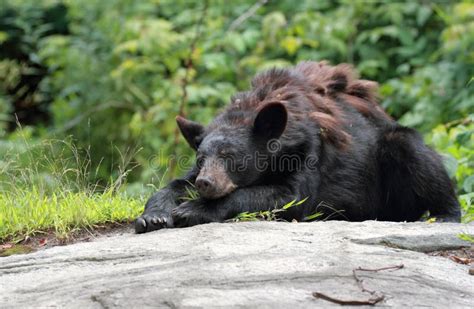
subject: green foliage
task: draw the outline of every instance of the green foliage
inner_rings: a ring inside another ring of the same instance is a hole
[[[184,0],[137,1],[129,0],[0,0],[0,154],[6,154],[10,159],[0,159],[0,168],[4,170],[8,161],[8,174],[0,175],[0,182],[15,185],[35,184],[48,193],[60,182],[68,192],[78,192],[84,186],[107,186],[111,181],[123,184],[126,169],[128,191],[144,193],[146,183],[158,188],[161,183],[183,172],[184,167],[176,164],[175,156],[193,154],[177,132],[174,117],[182,111],[187,117],[206,123],[229,101],[231,94],[248,87],[250,79],[256,72],[267,68],[288,66],[302,60],[328,60],[333,63],[348,62],[354,64],[363,77],[380,82],[381,104],[397,119],[422,131],[437,150],[450,155],[446,161],[452,177],[456,180],[467,220],[472,220],[472,134],[472,124],[461,122],[472,115],[474,99],[474,3],[470,1],[333,1],[291,0],[269,1],[245,19],[239,20],[257,1],[251,0],[234,1],[210,0],[192,2]],[[78,156],[87,158],[87,173],[70,171],[59,178],[58,172],[77,168],[73,158]],[[15,130],[17,117],[23,127],[22,134]],[[46,145],[52,140],[66,141],[64,145]],[[21,175],[25,168],[36,172]],[[33,155],[24,149],[36,149]]]
[[[70,137],[60,140],[43,139],[39,140],[32,137],[32,128],[18,130],[8,136],[7,140],[0,140],[0,193],[35,187],[45,194],[57,192],[86,192],[90,193],[106,191],[111,189],[116,191],[126,183],[126,177],[133,169],[135,165],[130,159],[136,154],[132,152],[121,154],[114,165],[114,169],[110,171],[110,176],[105,185],[98,183],[93,183],[89,180],[97,177],[98,167],[93,167],[90,153],[88,149],[79,149]],[[141,190],[135,190],[138,194]],[[143,187],[141,191],[145,191]]]
[[[390,96],[383,102],[387,109],[397,116],[401,116],[401,123],[410,126],[414,126],[426,131],[440,123],[444,123],[468,116],[468,113],[474,111],[474,86],[470,81],[474,75],[474,2],[463,2],[444,9],[438,6],[433,7],[446,26],[438,32],[442,35],[439,40],[439,45],[435,51],[425,55],[426,61],[411,73],[401,78],[392,79],[383,85],[381,91],[384,96]]]
[[[427,135],[427,142],[444,155],[445,165],[450,176],[457,185],[459,197],[464,213],[463,221],[468,222],[474,220],[474,114],[472,114],[464,120],[437,126],[431,133]]]

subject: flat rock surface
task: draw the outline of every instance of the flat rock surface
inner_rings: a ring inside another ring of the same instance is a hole
[[[455,308],[459,307],[474,308],[474,276],[468,274],[469,267],[438,256],[428,256],[424,251],[451,249],[471,245],[456,236],[461,233],[474,234],[474,225],[450,224],[368,222],[356,223],[331,221],[329,222],[303,223],[254,222],[246,223],[210,224],[181,229],[169,229],[138,235],[132,233],[101,238],[95,241],[48,249],[30,254],[0,258],[0,307],[45,307],[49,306],[75,308],[150,307],[230,307],[297,308],[339,306],[325,300],[313,298],[312,293],[317,291],[341,300],[366,300],[373,296],[361,291],[353,276],[353,268],[379,268],[403,264],[403,269],[372,272],[357,272],[365,287],[385,297],[377,306]]]

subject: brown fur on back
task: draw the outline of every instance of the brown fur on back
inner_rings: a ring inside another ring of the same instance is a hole
[[[350,136],[344,129],[345,120],[343,111],[335,101],[347,104],[356,110],[365,117],[376,121],[381,119],[389,120],[390,118],[377,103],[376,95],[377,83],[371,81],[359,79],[350,65],[342,64],[335,66],[329,65],[325,62],[302,62],[291,69],[273,69],[257,75],[252,82],[252,90],[240,93],[233,97],[232,102],[226,111],[235,114],[241,111],[257,111],[269,102],[282,102],[287,108],[291,117],[296,119],[311,118],[321,127],[321,134],[323,138],[340,148],[344,148],[350,141]],[[244,117],[232,117],[233,121],[248,125],[251,120]]]

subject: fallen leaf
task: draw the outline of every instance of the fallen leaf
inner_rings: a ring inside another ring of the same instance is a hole
[[[463,258],[453,255],[454,256],[450,256],[450,259],[454,261],[455,262],[462,264],[466,264],[464,265],[470,264],[471,260],[470,258]]]
[[[47,243],[48,242],[46,238],[43,238],[39,240],[39,246],[45,246]]]

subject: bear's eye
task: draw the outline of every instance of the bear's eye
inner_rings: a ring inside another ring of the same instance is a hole
[[[198,168],[202,168],[204,165],[205,159],[204,155],[198,155],[196,159],[196,163],[198,167]]]
[[[229,149],[220,149],[218,153],[220,157],[227,158],[232,157],[234,154],[234,152]]]

